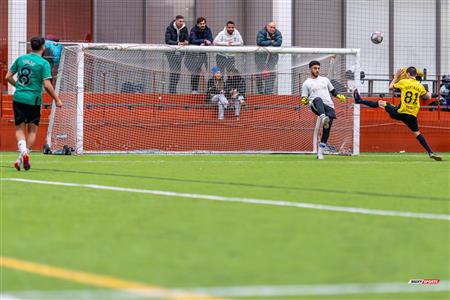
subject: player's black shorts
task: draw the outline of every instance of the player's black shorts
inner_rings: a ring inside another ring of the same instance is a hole
[[[325,104],[322,105],[324,105],[325,115],[329,117],[331,119],[336,119],[336,115],[335,110],[331,107]],[[319,116],[320,115],[316,109],[314,105],[314,101],[313,101],[311,106],[311,110],[317,115]]]
[[[15,125],[19,125],[23,123],[32,123],[36,125],[37,126],[39,126],[41,110],[41,106],[39,105],[30,105],[14,101],[13,102],[13,106],[15,122]]]
[[[419,130],[417,118],[418,117],[412,116],[414,115],[399,113],[398,110],[399,108],[389,103],[388,102],[385,108],[386,112],[390,115],[391,118],[401,121],[411,130],[414,132],[420,131]]]

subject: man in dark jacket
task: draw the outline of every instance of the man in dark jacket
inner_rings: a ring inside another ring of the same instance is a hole
[[[245,79],[240,76],[238,70],[232,67],[229,71],[229,75],[226,82],[225,87],[228,99],[234,102],[235,112],[235,117],[238,118],[240,117],[240,111],[241,107],[245,102],[246,87],[246,83]]]
[[[255,56],[255,61],[258,73],[256,78],[257,82],[258,93],[263,94],[271,94],[273,91],[274,84],[276,80],[276,67],[278,60],[278,55],[265,52],[258,52]],[[256,38],[256,42],[258,46],[267,47],[280,47],[282,44],[282,35],[280,31],[276,29],[276,25],[274,22],[270,22],[262,29],[258,33]]]
[[[185,26],[184,17],[179,14],[169,25],[166,29],[165,36],[165,40],[166,44],[171,45],[185,46],[189,44],[189,35],[187,27]],[[175,94],[180,75],[182,59],[183,59],[184,53],[174,50],[167,53],[168,63],[169,61],[169,67],[171,71],[170,76],[169,89],[169,93]]]
[[[201,69],[204,64],[207,69],[207,57],[206,53],[189,53],[186,58],[185,63],[187,68],[192,72],[191,81],[192,93],[198,93],[199,84],[200,76]],[[195,26],[191,29],[190,36],[190,41],[189,39],[191,45],[206,46],[212,45],[213,39],[212,31],[206,25],[206,19],[203,17],[199,17]]]

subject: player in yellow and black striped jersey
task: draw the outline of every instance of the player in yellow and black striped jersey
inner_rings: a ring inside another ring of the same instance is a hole
[[[402,69],[400,69],[396,72],[390,85],[390,89],[400,89],[401,93],[401,102],[400,107],[395,106],[388,102],[383,100],[375,101],[364,100],[360,96],[356,88],[353,93],[355,104],[364,104],[370,107],[376,108],[379,107],[384,108],[391,118],[402,121],[413,133],[419,142],[428,153],[429,157],[437,161],[442,161],[441,157],[433,153],[433,152],[422,134],[420,133],[417,118],[420,107],[420,98],[425,100],[431,98],[431,94],[427,92],[423,85],[416,80],[417,70],[415,67],[407,67],[406,72]]]

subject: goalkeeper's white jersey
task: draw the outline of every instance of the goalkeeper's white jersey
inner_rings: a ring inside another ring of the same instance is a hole
[[[318,78],[309,78],[305,80],[302,86],[302,97],[305,96],[309,98],[311,104],[311,101],[318,97],[322,99],[324,104],[330,107],[334,108],[334,104],[331,98],[330,93],[334,88],[332,84],[328,78],[321,76],[316,77]]]

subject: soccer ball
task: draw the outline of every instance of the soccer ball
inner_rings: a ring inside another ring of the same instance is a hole
[[[371,41],[375,44],[380,44],[383,40],[383,36],[381,32],[373,32],[371,35]]]

